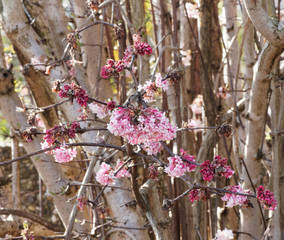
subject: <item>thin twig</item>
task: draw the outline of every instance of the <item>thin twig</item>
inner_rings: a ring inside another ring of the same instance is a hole
[[[59,232],[63,232],[65,230],[59,226],[48,222],[44,219],[39,216],[25,211],[14,209],[0,208],[0,215],[10,215],[10,214],[25,218],[37,223],[53,231]]]
[[[37,110],[41,112],[50,108],[55,107],[56,107],[70,101],[70,99],[68,99],[64,100],[64,101],[53,104],[43,107],[25,107],[24,110]]]

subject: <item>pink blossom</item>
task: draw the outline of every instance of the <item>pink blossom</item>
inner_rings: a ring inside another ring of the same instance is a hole
[[[110,101],[108,102],[107,103],[107,109],[111,111],[116,107],[116,103],[114,101]]]
[[[224,176],[227,178],[230,178],[234,173],[233,169],[232,171],[230,167],[230,166],[227,165],[227,159],[225,158],[222,159],[219,155],[214,158],[214,163],[216,170],[217,171],[219,175]]]
[[[45,127],[43,120],[38,116],[36,116],[36,122],[38,127],[43,128]]]
[[[67,125],[56,125],[51,129],[46,130],[46,134],[44,137],[45,140],[49,145],[50,146],[56,141],[63,143],[67,138],[74,138],[75,136],[76,130],[80,129],[80,125],[78,122],[74,121],[75,122],[70,123]]]
[[[185,66],[189,66],[191,65],[191,61],[192,57],[191,56],[191,52],[190,50],[184,51],[182,49],[181,54],[185,57],[182,57],[182,64]]]
[[[153,143],[154,142],[171,140],[175,137],[176,131],[176,127],[172,126],[169,121],[165,114],[156,109],[153,109],[149,107],[145,109],[135,109],[136,113],[132,110],[128,108],[122,108],[120,107],[113,110],[110,118],[110,122],[107,127],[112,134],[120,136],[127,140],[131,144]]]
[[[180,157],[179,156],[175,156],[173,157],[168,157],[169,163],[169,165],[165,168],[165,172],[168,173],[169,176],[174,177],[179,177],[183,175],[187,170],[187,169],[184,164],[184,163]]]
[[[115,179],[113,170],[112,170],[110,165],[103,162],[100,167],[101,167],[96,176],[96,180],[103,185],[112,184],[114,182],[114,178]]]
[[[264,188],[263,186],[259,186],[257,189],[257,198],[262,206],[266,209],[269,210],[275,210],[275,208],[277,204],[277,202],[275,198],[273,193],[269,190]]]
[[[124,62],[122,60],[118,60],[120,61],[116,62],[115,67],[116,71],[119,72],[123,71],[125,66],[124,67]]]
[[[110,115],[110,111],[108,110],[106,105],[98,104],[97,104],[93,102],[88,105],[90,109],[92,112],[92,113],[96,114],[98,118],[102,119],[109,115]]]
[[[195,156],[191,155],[190,155],[185,151],[181,148],[180,151],[182,159],[183,158],[191,162],[196,162]],[[185,168],[186,166],[186,171],[189,172],[194,171],[196,169],[197,165],[186,162],[184,162]]]
[[[114,62],[114,60],[112,59],[108,59],[107,61],[107,65],[103,66],[101,70],[101,74],[103,78],[107,78],[120,72],[124,70],[125,64],[126,63],[122,60],[117,61],[119,62]]]
[[[107,78],[113,75],[115,71],[116,70],[112,67],[108,65],[104,65],[106,66],[103,66],[101,70],[101,74],[103,78]]]
[[[142,56],[146,54],[149,55],[152,53],[152,47],[146,43],[138,41],[134,43],[134,48],[137,54],[142,55]]]
[[[76,199],[77,203],[77,208],[82,212],[86,206],[88,202],[87,198],[85,196],[81,196],[81,197]]]
[[[41,149],[44,150],[48,148],[52,147],[52,144],[47,142],[48,141],[45,141],[39,144],[41,144]],[[53,150],[51,150],[49,151],[44,152],[47,154],[53,154]]]
[[[162,88],[163,91],[167,91],[169,86],[169,82],[166,80],[161,80],[163,79],[160,73],[157,73],[155,76],[155,83],[157,87]]]
[[[221,98],[227,99],[231,96],[228,92],[229,90],[227,86],[222,86],[218,88],[219,92],[217,94],[218,97]]]
[[[90,111],[88,108],[84,107],[79,109],[78,108],[78,113],[80,113],[80,116],[79,114],[78,119],[82,120],[86,120],[88,117],[88,115]]]
[[[193,18],[197,19],[199,16],[199,11],[196,5],[188,2],[188,3],[185,4],[185,9],[187,13],[187,16],[186,14],[184,15],[189,17],[187,18]]]
[[[148,143],[150,142],[146,142],[143,144],[143,148],[147,153],[149,155],[154,155],[161,151],[163,148],[163,147],[160,142],[156,142]]]
[[[71,161],[75,156],[76,158],[77,151],[76,153],[76,148],[74,149],[63,147],[58,148],[54,149],[53,153],[55,158],[55,161],[61,163],[65,163]]]
[[[223,231],[219,230],[218,229],[215,237],[213,240],[227,240],[234,239],[234,236],[232,230],[228,230],[226,227]]]
[[[141,40],[141,36],[138,34],[133,34],[132,38],[133,36],[133,41],[136,42]]]
[[[249,201],[247,196],[234,194],[230,193],[225,193],[225,196],[221,198],[223,201],[227,201],[227,203],[226,207],[232,208],[234,206],[238,206],[236,205],[243,206],[247,206],[248,202]],[[229,186],[225,189],[233,192],[242,193],[248,193],[249,195],[250,191],[248,190],[243,190],[241,186],[239,185],[235,185],[237,186]]]
[[[213,179],[214,175],[214,169],[215,169],[214,165],[211,164],[209,160],[207,160],[203,162],[200,167],[201,167],[200,171],[204,180],[207,181],[211,181]]]
[[[146,91],[144,92],[143,93],[143,97],[146,102],[151,102],[155,101],[154,97],[155,93],[159,92],[159,88],[164,91],[167,91],[169,84],[167,80],[162,80],[162,77],[160,73],[157,73],[155,77],[155,82],[150,81],[152,80],[145,81],[147,82],[143,85],[139,85],[138,87],[138,91]]]
[[[118,178],[126,177],[130,177],[131,175],[129,171],[127,170],[125,166],[123,168],[118,171],[115,177]],[[116,170],[120,168],[124,163],[123,161],[118,160],[116,166]]]
[[[78,63],[82,64],[83,63],[75,60],[69,60],[66,62],[68,66],[70,69],[69,68],[69,73],[71,77],[76,77],[76,73],[75,64]]]
[[[128,46],[125,50],[123,60],[121,61],[123,61],[125,66],[128,67],[129,67],[132,60],[132,57],[134,53],[134,49],[130,46]]]
[[[200,199],[200,190],[198,189],[194,189],[190,191],[189,195],[188,195],[191,202],[193,202]]]
[[[192,110],[193,113],[196,114],[202,114],[203,104],[203,97],[202,95],[198,95],[193,101],[193,102],[190,106]]]
[[[74,121],[70,123],[67,125],[67,134],[69,138],[75,138],[75,134],[78,129],[80,129],[80,124],[76,121]]]
[[[58,95],[62,98],[69,98],[73,100],[73,99],[77,99],[76,100],[81,107],[85,106],[87,105],[88,97],[85,90],[83,89],[74,82],[73,81],[70,85],[68,84],[64,85],[62,89],[58,92]]]
[[[140,91],[144,90],[146,92],[143,95],[143,99],[147,102],[152,102],[156,99],[154,99],[154,95],[157,90],[157,88],[155,84],[156,83],[153,83],[150,79],[149,81],[145,81],[147,82],[143,85],[139,85],[138,87],[138,91]]]
[[[191,119],[189,123],[187,125],[188,128],[203,128],[204,126],[204,125],[201,121],[200,119]],[[197,131],[202,131],[202,129],[193,129],[193,130],[199,132]]]

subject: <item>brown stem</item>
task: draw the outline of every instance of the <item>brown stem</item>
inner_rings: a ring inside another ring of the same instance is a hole
[[[10,214],[25,218],[37,223],[53,231],[58,232],[63,232],[64,230],[64,229],[58,226],[48,222],[44,219],[39,216],[25,211],[13,209],[10,209],[0,208],[0,215],[10,215]]]

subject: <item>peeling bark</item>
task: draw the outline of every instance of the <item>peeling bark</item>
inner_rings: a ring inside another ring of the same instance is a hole
[[[261,170],[261,162],[257,158],[257,153],[260,148],[264,134],[265,118],[268,101],[267,96],[271,79],[270,76],[270,72],[275,61],[282,52],[283,48],[276,47],[269,44],[267,44],[262,51],[258,61],[254,68],[254,77],[252,83],[251,98],[249,105],[249,120],[247,124],[246,137],[246,142],[244,156],[244,160],[252,180],[252,183],[255,187],[260,184]],[[262,234],[262,226],[259,209],[255,200],[253,201],[254,209],[242,209],[241,214],[241,231],[250,233],[258,239],[260,239]],[[247,174],[243,171],[243,178],[245,182],[244,188],[250,188],[252,187]],[[245,240],[251,237],[243,235],[241,239]]]

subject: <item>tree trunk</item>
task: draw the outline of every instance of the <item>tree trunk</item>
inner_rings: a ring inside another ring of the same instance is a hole
[[[282,48],[277,47],[267,44],[262,51],[260,55],[257,63],[254,68],[254,76],[252,84],[251,97],[249,105],[249,120],[247,124],[246,137],[246,143],[245,147],[244,160],[252,181],[253,186],[255,187],[260,184],[261,170],[261,163],[257,158],[257,154],[261,146],[262,140],[264,137],[265,117],[267,109],[268,99],[268,93],[270,82],[269,75],[274,62],[282,52]],[[249,233],[259,239],[261,238],[263,230],[262,227],[262,223],[260,215],[260,211],[255,200],[253,201],[254,209],[242,209],[241,214],[241,231]],[[248,176],[246,172],[244,172],[245,190],[252,187]],[[243,235],[241,239],[244,240],[250,239],[248,235]]]

